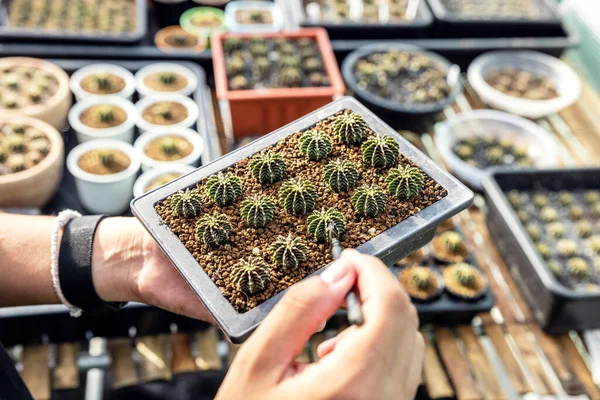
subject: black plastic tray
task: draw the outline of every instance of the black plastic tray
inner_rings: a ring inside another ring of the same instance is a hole
[[[129,34],[109,34],[98,32],[51,31],[47,30],[40,30],[24,28],[11,28],[6,26],[6,22],[8,17],[8,7],[11,0],[0,0],[0,39],[3,41],[13,41],[18,40],[33,41],[58,41],[89,42],[136,43],[143,39],[147,34],[148,27],[147,18],[148,13],[147,8],[147,0],[136,0],[136,27],[135,31]],[[79,54],[87,54],[87,52],[83,52]]]
[[[392,136],[399,142],[401,153],[408,157],[429,176],[447,190],[448,194],[446,197],[360,246],[358,250],[364,253],[377,256],[390,265],[421,247],[432,239],[438,224],[469,206],[473,199],[473,193],[457,180],[438,166],[357,101],[349,97],[345,97],[317,110],[310,114],[241,148],[226,155],[216,161],[140,197],[132,201],[132,213],[140,220],[211,313],[227,337],[235,343],[240,343],[255,329],[279,300],[284,292],[280,293],[246,313],[238,314],[175,234],[170,231],[154,208],[155,204],[177,191],[194,186],[199,181],[206,177],[223,170],[241,159],[257,153],[265,147],[276,143],[290,134],[313,126],[319,121],[342,110],[349,109],[360,114],[376,132]]]
[[[551,190],[596,189],[600,188],[600,169],[587,169],[507,171],[499,170],[491,172],[483,184],[489,209],[487,225],[511,273],[520,287],[537,320],[545,331],[554,334],[564,333],[570,330],[600,329],[600,294],[576,292],[559,283],[550,273],[509,203],[504,193],[513,189],[547,188]]]

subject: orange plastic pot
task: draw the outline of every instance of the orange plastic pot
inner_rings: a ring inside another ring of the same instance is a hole
[[[288,32],[264,33],[225,33],[213,36],[211,42],[216,90],[217,96],[220,102],[225,101],[229,103],[234,138],[265,134],[285,125],[331,102],[334,97],[343,95],[345,91],[343,80],[326,30],[319,28],[309,28]],[[223,41],[229,38],[237,38],[248,39],[253,37],[272,38],[311,38],[315,39],[323,61],[325,71],[329,78],[331,85],[327,87],[279,88],[254,90],[229,90],[224,53]]]

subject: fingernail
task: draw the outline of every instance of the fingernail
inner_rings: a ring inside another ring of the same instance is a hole
[[[338,260],[333,263],[333,264],[326,268],[324,272],[320,275],[322,280],[330,284],[332,284],[340,280],[347,274],[349,269],[347,264]]]

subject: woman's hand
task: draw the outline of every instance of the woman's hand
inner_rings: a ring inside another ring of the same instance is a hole
[[[420,380],[423,360],[424,342],[418,330],[418,318],[416,310],[389,270],[378,259],[347,249],[341,258],[320,275],[301,282],[290,289],[265,320],[239,351],[217,396],[217,400],[354,399],[413,399]],[[352,326],[336,337],[322,343],[318,349],[319,361],[312,364],[301,364],[293,361],[302,351],[308,338],[344,303],[344,297],[356,282],[365,319],[363,326]]]

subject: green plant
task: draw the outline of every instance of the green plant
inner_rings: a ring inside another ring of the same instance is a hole
[[[196,225],[196,234],[199,240],[208,246],[214,248],[224,245],[228,242],[231,230],[229,219],[225,214],[214,213],[212,214],[205,214],[199,219]]]
[[[408,199],[417,195],[424,189],[424,176],[418,168],[407,165],[403,167],[391,168],[386,179],[386,183],[388,186],[388,191],[394,196],[400,199]]]
[[[536,207],[541,209],[542,208],[547,206],[548,204],[548,197],[542,194],[535,194],[532,198],[533,203],[535,206]]]
[[[277,240],[273,244],[271,248],[274,261],[279,265],[287,269],[295,269],[306,260],[306,255],[307,247],[300,238],[294,237],[290,234],[287,236],[278,236]]]
[[[187,189],[184,191],[179,191],[171,196],[171,208],[176,215],[185,218],[195,218],[199,216],[202,208],[202,202],[200,194],[196,191],[191,189]]]
[[[462,144],[458,146],[457,146],[455,150],[456,155],[463,160],[465,160],[471,158],[473,154],[473,148],[470,146],[466,144]]]
[[[288,87],[295,87],[299,85],[301,81],[302,75],[300,70],[296,67],[285,67],[280,70],[279,77],[279,82],[281,86]]]
[[[254,65],[258,71],[259,75],[263,76],[269,71],[271,64],[271,63],[267,57],[259,57],[254,60]]]
[[[361,148],[363,160],[367,165],[378,168],[388,168],[393,166],[397,161],[399,157],[399,145],[393,137],[386,135],[375,135],[375,136],[367,140],[362,144]]]
[[[302,154],[312,161],[318,161],[326,157],[332,151],[332,143],[331,139],[327,133],[316,129],[312,129],[306,131],[299,139],[299,146]]]
[[[600,218],[600,203],[597,203],[591,206],[591,214],[596,218]]]
[[[384,192],[380,187],[372,185],[372,186],[363,185],[357,189],[351,199],[351,201],[356,213],[369,217],[375,217],[384,211],[387,200],[387,197]]]
[[[31,141],[30,141],[27,147],[31,151],[36,151],[45,156],[46,155],[50,152],[50,146],[49,142],[45,139],[35,139]]]
[[[473,267],[466,263],[458,263],[453,265],[454,278],[461,286],[466,287],[473,287],[476,282],[476,273]]]
[[[555,260],[551,260],[549,261],[548,262],[548,267],[551,272],[555,277],[559,277],[562,275],[563,269],[562,265],[559,261]]]
[[[590,247],[595,253],[600,254],[600,235],[595,235],[588,239],[589,248]]]
[[[445,249],[448,253],[454,254],[460,252],[464,247],[464,241],[461,235],[456,232],[452,231],[448,231],[441,234],[440,238],[443,245]]]
[[[309,180],[297,179],[292,179],[282,183],[279,193],[280,204],[285,208],[288,213],[295,215],[303,215],[313,210],[317,201],[317,191],[313,184]]]
[[[487,149],[485,155],[485,159],[491,164],[500,164],[503,162],[504,158],[504,152],[501,147],[495,146],[494,146]]]
[[[333,128],[336,135],[343,143],[350,145],[357,145],[363,142],[367,134],[368,126],[366,122],[362,116],[354,112],[345,113],[337,117],[333,125]]]
[[[591,205],[600,201],[600,191],[596,190],[590,190],[585,192],[583,197],[586,204]]]
[[[574,196],[570,193],[566,191],[561,191],[558,196],[558,199],[561,205],[566,206],[572,205],[574,201]]]
[[[577,223],[575,227],[577,234],[582,238],[587,238],[591,236],[593,230],[592,226],[589,221],[583,220]]]
[[[164,72],[159,74],[159,79],[162,84],[169,85],[173,84],[177,79],[177,75],[175,73],[169,72]]]
[[[575,255],[578,251],[578,246],[576,242],[572,240],[568,239],[563,239],[557,242],[557,249],[559,254],[564,257],[571,257]]]
[[[516,190],[512,190],[508,193],[507,198],[509,202],[514,209],[521,207],[524,204],[523,199],[520,193]]]
[[[302,66],[306,72],[314,72],[319,70],[322,66],[322,64],[320,60],[315,57],[308,57],[307,59],[306,57],[302,63]]]
[[[356,185],[360,177],[359,173],[353,163],[348,160],[335,160],[327,164],[324,169],[324,180],[333,191],[338,192],[347,192]]]
[[[518,211],[517,215],[521,223],[526,223],[529,219],[529,215],[526,211],[522,210],[520,211]]]
[[[241,56],[233,56],[227,61],[226,66],[227,73],[231,75],[236,75],[243,71],[245,67],[245,63]]]
[[[206,194],[210,197],[220,206],[228,206],[234,203],[242,193],[242,186],[241,179],[237,176],[228,171],[225,175],[221,171],[217,174],[209,177],[206,183]]]
[[[107,123],[113,121],[115,117],[113,107],[109,105],[102,105],[97,107],[96,112],[97,119],[102,122]]]
[[[539,243],[536,245],[536,249],[540,255],[543,259],[547,260],[550,258],[551,254],[551,249],[547,244],[543,243]]]
[[[314,211],[307,219],[307,225],[308,233],[313,236],[319,242],[331,242],[332,238],[331,235],[334,234],[340,240],[343,238],[345,227],[344,217],[341,213],[333,208],[327,210],[323,209],[319,211]],[[332,229],[334,232],[330,232],[330,223]]]
[[[557,212],[554,208],[547,206],[543,208],[542,208],[540,212],[540,217],[544,222],[548,223],[556,221],[558,217],[558,213]]]
[[[290,67],[294,68],[298,68],[300,64],[300,60],[298,56],[297,55],[292,53],[293,54],[282,56],[279,60],[279,64],[282,68],[286,68]]]
[[[152,110],[152,111],[154,115],[158,115],[167,120],[169,120],[173,118],[172,110],[171,108],[171,104],[168,102],[160,102],[155,104]]]
[[[246,260],[241,260],[236,264],[232,268],[231,282],[235,285],[236,289],[249,295],[252,295],[265,289],[266,286],[270,279],[270,269],[267,263],[263,259],[255,257],[250,257]]]
[[[269,224],[273,219],[276,208],[275,202],[271,197],[264,195],[254,195],[242,201],[240,208],[242,218],[247,225],[253,228],[262,228]]]
[[[541,239],[542,233],[542,232],[539,226],[535,224],[531,224],[527,225],[526,230],[531,239],[535,242],[539,241]]]
[[[548,233],[555,238],[562,238],[564,235],[565,229],[564,225],[560,222],[553,222],[548,225],[547,228]]]
[[[244,90],[250,87],[250,82],[245,76],[241,75],[237,75],[232,78],[229,83],[231,90]]]
[[[584,215],[584,211],[582,207],[575,205],[569,208],[569,216],[571,220],[575,221],[579,221]]]
[[[7,157],[7,153],[4,147],[0,146],[0,163],[3,162],[5,162]]]
[[[253,160],[250,167],[255,178],[262,184],[272,184],[282,179],[286,171],[286,166],[282,156],[272,151],[268,151],[267,153]]]
[[[98,89],[101,90],[107,90],[111,88],[112,86],[112,81],[109,74],[107,73],[99,73],[94,76],[94,78],[95,82]]]
[[[22,135],[16,134],[10,134],[6,139],[6,146],[11,152],[16,153],[21,153],[25,152],[26,148],[26,144],[24,139]]]
[[[589,265],[586,260],[579,257],[575,257],[568,260],[566,265],[568,270],[570,274],[577,278],[582,279],[587,278],[590,274],[590,269]]]
[[[175,139],[169,137],[165,137],[160,140],[159,147],[161,152],[167,155],[173,155],[179,153],[180,149],[178,143]]]
[[[431,272],[428,268],[424,267],[416,266],[418,267],[412,267],[410,271],[411,271],[410,280],[411,285],[419,290],[427,290],[432,286],[433,282],[433,276]]]
[[[26,157],[22,154],[11,154],[6,160],[6,165],[10,170],[14,172],[18,172],[26,169],[25,158]]]

